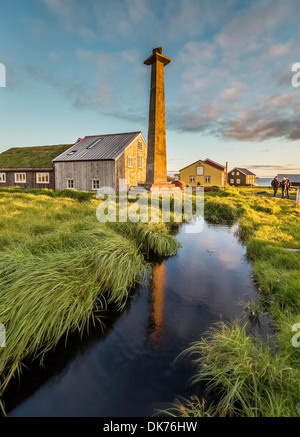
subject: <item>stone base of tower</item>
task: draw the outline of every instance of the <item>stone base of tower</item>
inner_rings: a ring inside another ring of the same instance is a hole
[[[170,184],[167,182],[155,183],[153,184],[145,182],[146,183],[139,183],[138,187],[142,187],[145,189],[150,192],[168,192],[172,189],[173,190],[177,188],[180,192],[180,188],[176,187],[174,184]]]

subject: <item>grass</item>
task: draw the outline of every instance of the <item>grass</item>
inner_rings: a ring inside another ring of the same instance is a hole
[[[75,199],[81,202],[93,199],[97,196],[94,192],[83,191],[79,191],[74,189],[58,190],[54,190],[45,188],[40,189],[24,188],[15,186],[13,187],[0,187],[0,193],[14,193],[19,195],[19,198],[23,199],[23,194],[31,194],[37,196],[41,195],[51,197],[61,197]]]
[[[72,146],[63,144],[62,145],[41,146],[37,147],[18,147],[12,148],[0,154],[0,168],[52,168],[52,160],[59,155]]]
[[[299,404],[290,401],[299,398],[300,380],[300,370],[291,366],[288,357],[284,357],[276,351],[275,345],[264,342],[258,337],[250,337],[246,332],[245,326],[241,326],[239,322],[233,322],[229,324],[222,322],[212,329],[207,337],[191,345],[185,353],[193,356],[193,362],[197,369],[197,373],[193,379],[194,384],[205,381],[207,382],[207,390],[213,393],[217,401],[209,406],[209,414],[221,417],[262,417],[295,416],[299,415]]]
[[[217,416],[268,417],[292,417],[300,415],[300,350],[292,346],[292,326],[300,321],[300,230],[300,208],[296,208],[294,201],[272,197],[272,190],[267,188],[251,187],[241,189],[229,188],[222,192],[206,195],[206,218],[218,223],[239,223],[238,236],[246,244],[248,256],[252,263],[253,276],[258,288],[259,302],[249,302],[245,309],[246,314],[257,317],[266,311],[275,333],[264,341],[247,329],[241,320],[218,324],[208,333],[188,348],[184,353],[192,357],[196,370],[193,384],[204,384],[215,400],[208,404],[202,399],[195,398],[178,402],[166,412],[173,415],[189,417]]]
[[[112,305],[121,311],[125,306],[131,286],[143,280],[151,267],[149,256],[169,256],[176,252],[178,245],[174,237],[169,234],[169,230],[164,224],[128,223],[99,223],[96,218],[96,210],[99,203],[94,196],[82,200],[81,193],[75,192],[72,199],[67,191],[65,198],[61,192],[49,196],[49,192],[26,192],[13,189],[1,190],[0,205],[0,322],[6,326],[6,347],[0,350],[0,396],[7,389],[12,378],[21,373],[24,360],[43,359],[44,354],[56,345],[61,338],[66,338],[74,332],[82,333],[91,325],[99,324],[101,329],[107,307]]]

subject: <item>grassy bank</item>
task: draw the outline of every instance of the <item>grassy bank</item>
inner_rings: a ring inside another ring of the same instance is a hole
[[[300,210],[293,201],[272,197],[272,191],[267,188],[252,187],[243,189],[228,188],[222,193],[206,194],[205,217],[216,222],[228,222],[239,221],[239,236],[247,246],[247,253],[252,262],[254,278],[258,287],[260,309],[268,314],[275,333],[266,340],[262,340],[253,334],[239,321],[219,324],[184,352],[194,361],[196,372],[193,384],[205,383],[207,389],[216,400],[208,406],[204,400],[195,397],[185,402],[180,402],[168,412],[173,415],[197,417],[208,416],[278,417],[283,416],[300,416],[300,348],[293,347],[291,340],[293,335],[292,326],[296,323],[300,323],[300,240]]]
[[[1,251],[0,270],[0,322],[6,326],[6,347],[0,349],[0,396],[6,390],[12,377],[21,373],[23,359],[42,359],[44,354],[57,344],[60,339],[75,331],[83,332],[90,324],[103,323],[103,316],[108,305],[113,305],[120,309],[124,307],[130,288],[144,277],[150,269],[148,258],[149,254],[160,256],[172,255],[177,250],[177,243],[164,224],[137,224],[127,223],[106,225],[97,221],[96,210],[99,203],[91,193],[82,198],[85,193],[67,192],[65,197],[63,192],[25,192],[18,189],[7,189],[1,191],[0,204],[0,247]]]

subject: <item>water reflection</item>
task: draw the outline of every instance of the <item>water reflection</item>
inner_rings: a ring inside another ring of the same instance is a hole
[[[193,342],[198,340],[218,319],[226,320],[241,316],[243,308],[237,301],[249,301],[255,292],[251,277],[250,266],[245,256],[246,252],[234,235],[234,230],[224,226],[208,225],[205,221],[203,232],[193,233],[186,232],[187,225],[182,226],[177,236],[181,246],[176,255],[155,266],[150,283],[142,285],[134,292],[127,308],[115,321],[103,337],[95,337],[94,341],[71,346],[75,350],[67,364],[58,367],[46,381],[41,379],[35,371],[27,383],[32,386],[32,381],[36,380],[36,391],[27,395],[25,400],[10,410],[9,416],[54,416],[151,417],[159,402],[173,402],[176,397],[188,397],[194,393],[194,388],[187,385],[187,381],[195,374],[190,359],[180,363],[174,361],[177,356]],[[55,355],[56,361],[61,357],[62,351]]]
[[[157,265],[153,268],[151,284],[151,301],[150,324],[150,338],[151,344],[154,349],[158,348],[165,329],[164,312],[165,287],[166,283],[166,265],[164,261],[161,265]]]

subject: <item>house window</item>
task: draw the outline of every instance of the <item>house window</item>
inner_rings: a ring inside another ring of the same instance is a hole
[[[209,176],[205,176],[205,183],[210,183],[211,181],[211,177]]]
[[[141,151],[143,150],[143,146],[142,141],[139,140],[138,143],[138,150]]]
[[[96,190],[100,189],[100,180],[98,179],[92,179],[92,190]]]
[[[179,180],[179,176],[177,175],[175,175],[174,178],[174,180]]]
[[[197,166],[197,175],[203,175],[204,173],[204,167],[202,166]]]
[[[6,181],[6,173],[0,173],[0,183],[5,183]]]
[[[127,164],[128,168],[133,168],[133,158],[134,157],[128,156],[127,160]]]
[[[238,172],[236,172],[237,177],[240,173]]]
[[[233,172],[230,174],[233,176],[236,174]]]
[[[49,173],[38,173],[36,174],[36,178],[37,184],[45,183],[43,184],[49,184]]]
[[[142,157],[143,159],[142,155],[138,155],[138,168],[142,168],[143,161]]]
[[[240,179],[237,179],[236,182],[238,184],[240,184]]]
[[[72,150],[74,151],[70,151],[67,155],[69,156],[73,155],[78,151],[76,150]]]
[[[190,176],[189,179],[190,183],[195,183],[195,176]]]
[[[102,138],[100,138],[98,139],[88,146],[87,149],[91,149],[92,148],[96,145],[102,140],[104,139]]]
[[[15,173],[15,183],[26,183],[26,173]]]
[[[67,188],[70,189],[74,188],[74,179],[67,179]]]
[[[230,184],[234,184],[234,179],[230,179]]]

